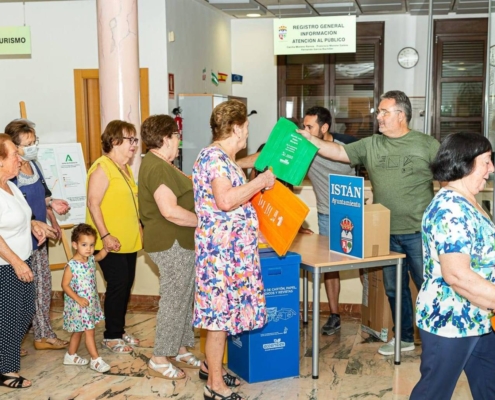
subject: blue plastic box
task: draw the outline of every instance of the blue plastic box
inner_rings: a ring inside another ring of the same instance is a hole
[[[299,274],[301,258],[299,254],[289,252],[285,257],[278,257],[276,252],[260,252],[262,275],[267,305],[268,321],[264,328],[229,337],[228,342],[228,367],[235,373],[250,383],[299,376],[299,316]]]

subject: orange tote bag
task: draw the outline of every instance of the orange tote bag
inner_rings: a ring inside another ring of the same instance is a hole
[[[257,193],[250,201],[256,210],[258,217],[260,226],[260,230],[270,245],[280,257],[285,255],[289,249],[299,229],[309,212],[308,206],[295,195],[286,187],[277,180],[272,189]]]

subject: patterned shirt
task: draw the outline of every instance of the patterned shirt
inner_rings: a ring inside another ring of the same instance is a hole
[[[470,269],[483,278],[493,283],[495,279],[494,269],[495,261],[495,225],[462,196],[451,190],[441,189],[424,212],[422,223],[423,257],[424,261],[424,282],[419,293],[416,303],[416,321],[419,328],[431,333],[444,337],[454,338],[484,335],[492,330],[490,323],[490,313],[477,307],[464,297],[456,293],[452,287],[443,279],[438,255],[452,253],[459,253],[471,255]]]

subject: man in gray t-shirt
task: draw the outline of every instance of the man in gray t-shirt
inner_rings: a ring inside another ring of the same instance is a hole
[[[309,179],[311,180],[316,197],[317,203],[318,226],[320,235],[329,236],[329,174],[355,175],[355,170],[345,163],[330,160],[317,154],[310,167],[308,174]],[[332,142],[342,145],[346,142],[356,141],[355,137],[339,134],[332,134],[330,131],[332,120],[329,110],[320,106],[314,106],[306,111],[303,124],[305,130],[315,137],[325,141]],[[324,282],[330,311],[330,315],[327,321],[322,327],[321,333],[325,335],[334,335],[340,328],[341,324],[339,310],[340,279],[339,272],[330,272],[324,274]]]
[[[401,321],[394,320],[394,324],[401,323],[402,331],[401,351],[414,351],[413,320],[413,308],[409,284],[409,272],[418,290],[423,280],[422,244],[420,231],[422,215],[433,196],[432,174],[428,166],[434,158],[439,147],[438,141],[432,137],[409,129],[408,124],[411,120],[412,110],[409,98],[402,91],[390,91],[382,95],[377,114],[379,129],[382,135],[375,135],[345,146],[327,142],[308,134],[307,130],[297,131],[314,143],[319,149],[319,154],[333,160],[353,164],[362,164],[366,167],[372,184],[375,202],[380,202],[391,210],[390,250],[406,254],[406,260],[403,266]],[[384,286],[392,312],[392,316],[395,320],[395,287],[396,266],[383,267]],[[394,355],[394,338],[392,341],[380,347],[379,353],[383,355]]]

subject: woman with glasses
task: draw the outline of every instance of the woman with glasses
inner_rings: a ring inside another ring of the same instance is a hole
[[[139,346],[140,340],[125,331],[125,318],[131,291],[135,276],[137,253],[142,247],[142,234],[138,211],[137,188],[129,162],[138,151],[138,139],[134,125],[120,120],[114,120],[107,125],[102,135],[102,147],[104,155],[96,160],[88,171],[88,200],[86,216],[86,222],[97,230],[98,236],[95,245],[96,250],[104,249],[110,253],[99,263],[107,284],[104,306],[105,320],[105,328],[103,346],[116,353],[131,353],[134,349],[130,346]]]
[[[194,210],[193,188],[191,179],[174,167],[173,162],[178,155],[180,138],[175,120],[167,115],[155,115],[146,119],[142,126],[141,135],[149,151],[144,158],[139,173],[139,197],[140,213],[144,226],[144,248],[158,268],[160,276],[160,299],[156,322],[155,347],[148,366],[149,375],[171,380],[186,378],[185,372],[180,367],[199,369],[201,362],[186,347],[194,347],[194,334],[191,322],[194,291],[195,266],[194,261],[194,230],[197,225],[197,219]]]
[[[54,214],[54,210],[59,214],[66,214],[70,209],[69,205],[65,200],[53,199],[50,192],[45,183],[41,167],[36,161],[39,141],[36,136],[35,124],[25,119],[16,119],[8,124],[5,128],[5,133],[9,135],[15,145],[22,160],[19,175],[12,180],[23,194],[30,207],[35,218],[43,222],[50,221],[53,231],[47,232],[48,237],[60,240],[62,233],[61,229]],[[38,246],[38,240],[32,235],[32,243],[33,249],[31,266],[34,274],[35,295],[35,314],[32,322],[34,333],[34,347],[38,350],[54,350],[65,349],[68,345],[68,341],[59,339],[53,330],[50,321],[50,312],[52,281],[48,257],[48,246],[46,242]],[[21,349],[21,356],[27,355],[27,350]]]

